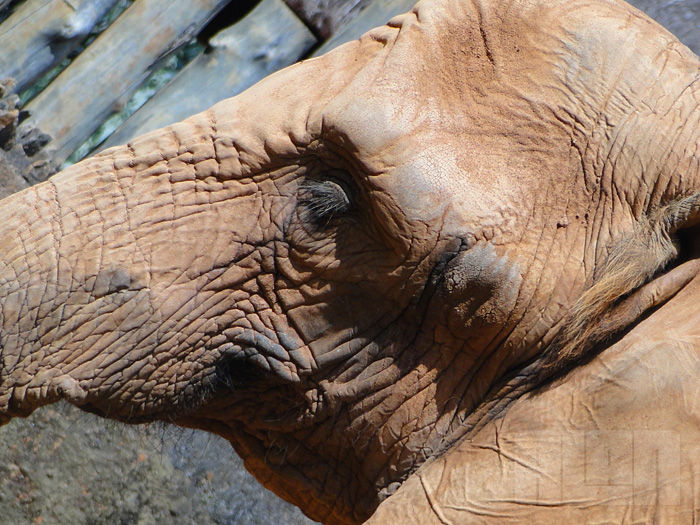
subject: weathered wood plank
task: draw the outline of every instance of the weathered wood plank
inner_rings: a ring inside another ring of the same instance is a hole
[[[66,57],[70,51],[76,47],[115,4],[117,0],[44,0],[26,0],[0,27],[0,78],[12,77],[17,81],[16,89],[19,93]]]
[[[98,149],[102,149],[126,142],[134,137],[178,121],[206,109],[220,100],[236,95],[266,76],[299,60],[315,43],[316,39],[306,27],[281,0],[263,0],[251,13],[238,23],[218,33],[209,42],[210,50],[194,59],[167,85],[157,93],[141,108],[118,128],[115,133]]]
[[[138,0],[131,6],[38,96],[26,106],[33,113],[29,120],[36,126],[51,136],[57,162],[62,163],[119,105],[124,103],[132,93],[148,76],[151,67],[181,45],[192,39],[198,32],[229,0]]]
[[[360,14],[343,27],[329,40],[314,53],[314,56],[321,55],[344,43],[358,38],[368,31],[387,22],[394,16],[410,11],[417,2],[417,0],[373,0],[371,4],[359,13]]]
[[[327,39],[348,23],[364,8],[371,3],[372,0],[285,0],[291,9],[310,27],[323,39]]]

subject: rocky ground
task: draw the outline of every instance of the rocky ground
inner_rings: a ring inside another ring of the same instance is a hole
[[[0,430],[3,445],[0,449],[0,523],[10,525],[28,524],[113,525],[197,524],[204,525],[240,524],[246,525],[311,523],[298,509],[284,502],[258,484],[246,471],[228,443],[218,437],[203,433],[160,426],[130,427],[106,421],[64,405],[39,410],[28,420],[16,420]]]

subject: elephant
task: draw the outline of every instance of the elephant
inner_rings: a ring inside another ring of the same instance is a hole
[[[700,60],[667,31],[622,0],[421,0],[412,11],[323,56],[296,64],[196,116],[103,152],[0,202],[0,422],[6,423],[60,399],[104,417],[131,424],[159,421],[208,431],[226,438],[260,482],[316,520],[330,524],[430,523],[685,522],[696,520],[700,458],[698,263],[697,224],[700,220]]]

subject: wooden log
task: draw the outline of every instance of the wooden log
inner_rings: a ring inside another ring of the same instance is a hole
[[[199,31],[229,0],[137,0],[38,96],[26,106],[32,114],[29,120],[51,136],[55,162],[62,163],[117,108],[124,103],[138,86],[147,78],[152,67],[181,45],[191,40]]]
[[[402,14],[411,10],[418,0],[374,0],[371,4],[363,10],[353,19],[348,24],[344,26],[329,40],[314,53],[314,56],[321,55],[346,42],[357,39],[369,30],[387,23],[394,16]]]
[[[210,49],[193,60],[168,84],[156,94],[118,128],[112,136],[99,147],[102,149],[127,142],[134,137],[181,120],[206,109],[220,100],[234,96],[268,75],[299,60],[315,43],[316,39],[305,26],[281,0],[263,0],[251,13],[238,23],[218,33],[209,42]]]
[[[116,4],[117,0],[35,0],[26,0],[0,27],[0,78],[13,77],[17,84],[15,89],[19,92],[25,89],[62,60],[84,39],[109,10]]]

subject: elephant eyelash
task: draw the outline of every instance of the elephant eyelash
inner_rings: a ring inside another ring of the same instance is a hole
[[[299,202],[305,212],[303,217],[306,222],[310,222],[319,226],[326,227],[333,218],[345,214],[351,210],[352,206],[352,202],[351,195],[345,185],[338,181],[328,180],[319,181],[313,180],[302,184],[299,198]]]

